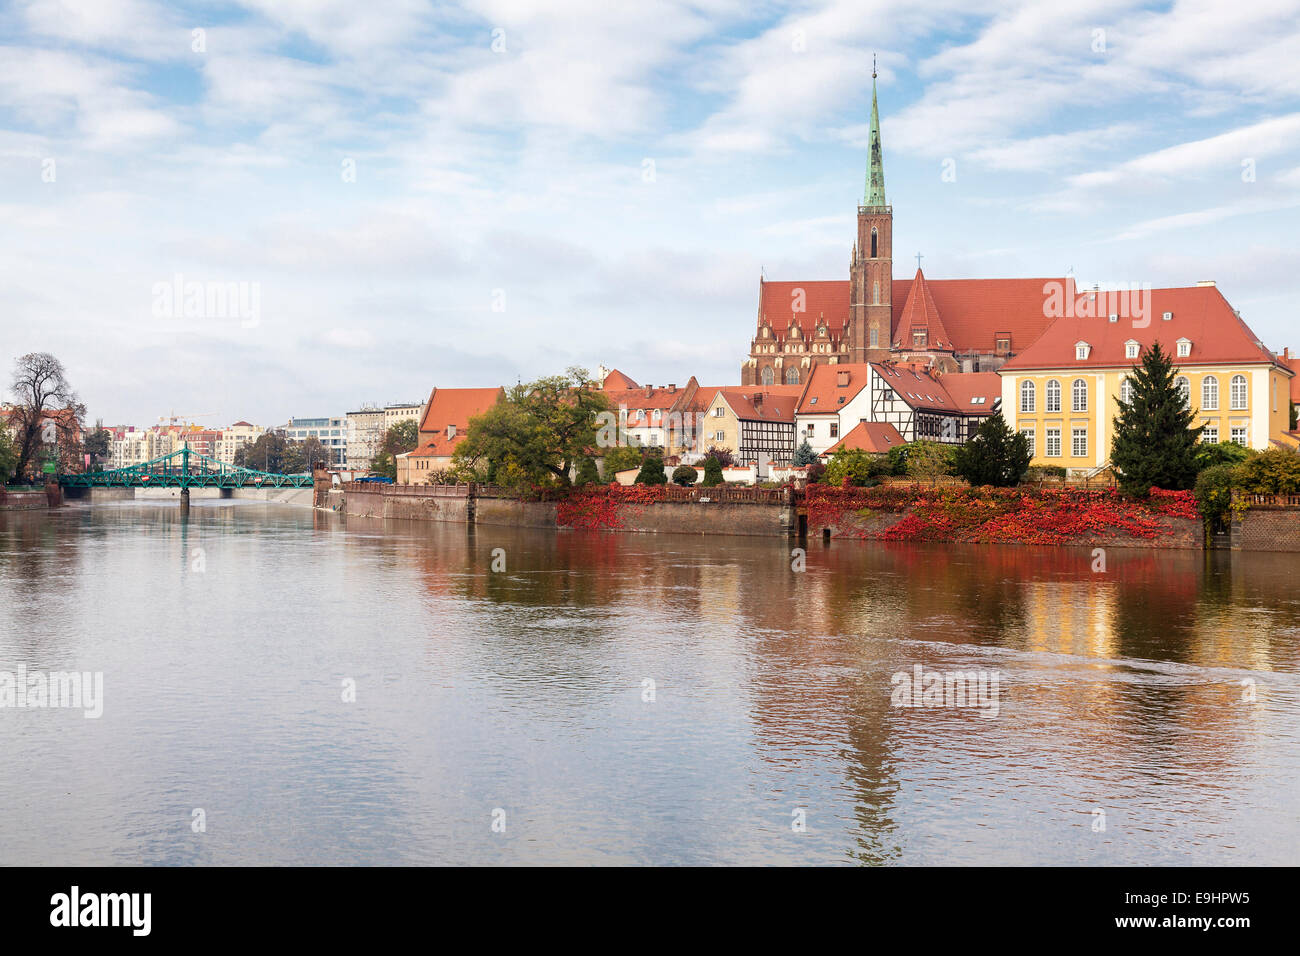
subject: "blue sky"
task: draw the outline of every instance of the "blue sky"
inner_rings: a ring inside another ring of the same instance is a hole
[[[877,53],[887,194],[895,213],[895,274],[911,275],[918,250],[929,277],[1059,276],[1072,268],[1080,281],[1185,285],[1212,278],[1269,347],[1300,346],[1294,319],[1300,256],[1300,2],[1055,3],[889,0],[874,2],[418,2],[414,0],[246,0],[240,3],[163,3],[150,0],[19,0],[0,7],[0,250],[0,361],[36,349],[60,355],[94,418],[145,425],[174,409],[218,426],[241,418],[265,424],[425,396],[430,387],[509,384],[574,365],[619,367],[641,382],[735,384],[754,326],[759,269],[772,279],[844,279],[863,182],[872,52]],[[245,283],[259,293],[258,317],[157,315],[157,285],[184,282]]]

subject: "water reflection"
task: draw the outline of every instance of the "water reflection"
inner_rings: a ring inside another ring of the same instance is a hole
[[[1100,572],[1092,550],[812,543],[800,573],[784,540],[586,534],[359,519],[245,502],[196,501],[184,519],[174,505],[73,506],[52,517],[0,513],[0,666],[103,668],[111,692],[104,719],[0,711],[0,745],[34,772],[0,780],[0,848],[14,862],[859,862],[1288,862],[1300,846],[1292,796],[1300,779],[1300,604],[1292,595],[1292,557],[1111,549]],[[903,710],[890,707],[891,676],[919,664],[929,669],[997,671],[1002,677],[999,717],[987,720],[973,710]],[[188,813],[208,804],[222,826],[195,840]],[[489,828],[496,808],[512,821],[503,835]],[[359,687],[355,705],[340,702],[343,680]],[[802,809],[807,832],[790,827]]]

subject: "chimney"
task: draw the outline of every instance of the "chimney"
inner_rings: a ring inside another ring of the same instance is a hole
[[[645,387],[645,395],[648,397],[652,395],[653,391],[653,386],[648,384]]]
[[[837,387],[847,387],[849,383],[850,375],[849,371],[838,371],[836,377],[837,383]]]
[[[671,394],[675,393],[676,389],[676,383],[670,383],[667,387],[668,392]]]
[[[1216,283],[1215,280],[1197,280],[1197,287],[1215,287]]]
[[[761,408],[763,403],[763,392],[756,392],[751,399],[753,405],[757,408]]]

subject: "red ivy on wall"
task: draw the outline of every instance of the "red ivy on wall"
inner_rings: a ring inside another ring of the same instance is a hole
[[[896,486],[844,489],[813,486],[807,496],[809,530],[831,527],[838,535],[901,541],[1001,542],[1031,544],[1066,544],[1106,537],[1154,538],[1168,529],[1165,518],[1198,518],[1192,493],[1154,491],[1148,500],[1128,499],[1112,489],[1011,489]],[[881,530],[873,520],[883,513],[907,513]]]
[[[557,503],[557,524],[581,530],[597,530],[618,529],[624,527],[622,516],[626,509],[655,503],[665,500],[667,486],[635,485],[629,486],[611,485],[587,485],[572,491]]]

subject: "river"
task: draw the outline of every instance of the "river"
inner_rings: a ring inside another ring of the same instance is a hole
[[[811,542],[802,561],[785,540],[578,533],[367,520],[245,501],[196,500],[187,519],[173,503],[69,504],[55,513],[0,513],[0,673],[102,673],[101,716],[75,708],[0,707],[0,864],[1294,864],[1300,857],[1300,564],[1293,555]],[[894,707],[900,677],[928,673],[979,673],[997,681],[991,706]]]

